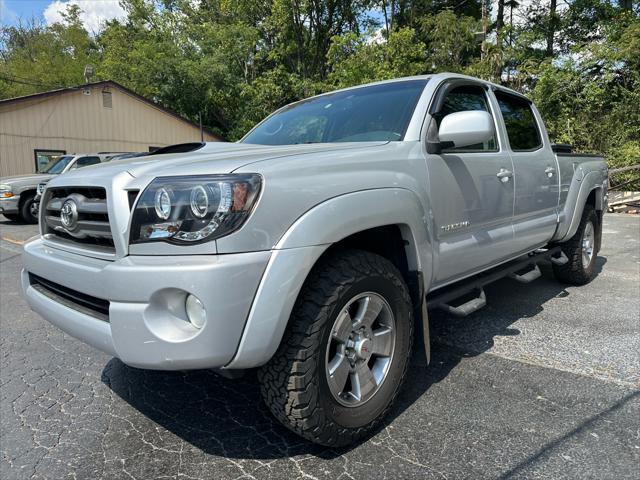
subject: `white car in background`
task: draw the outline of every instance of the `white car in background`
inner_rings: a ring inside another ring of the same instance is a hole
[[[89,166],[99,164],[123,152],[101,152],[97,153],[62,155],[48,165],[39,173],[13,176],[0,178],[0,212],[11,221],[21,221],[33,224],[38,223],[38,204],[35,197],[39,193],[40,185],[46,185],[48,181],[57,176],[72,170]]]

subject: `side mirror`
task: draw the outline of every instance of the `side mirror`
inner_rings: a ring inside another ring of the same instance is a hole
[[[429,153],[439,153],[444,148],[462,147],[486,142],[493,138],[495,134],[494,124],[492,116],[488,112],[482,111],[462,111],[447,115],[442,119],[438,133],[439,144],[429,143]]]

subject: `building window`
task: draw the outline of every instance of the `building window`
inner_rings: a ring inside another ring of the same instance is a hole
[[[57,160],[61,156],[66,154],[66,150],[45,150],[35,149],[34,152],[35,164],[35,168],[36,172],[41,172],[51,163]]]
[[[102,91],[103,107],[106,108],[112,108],[112,93],[108,91]]]

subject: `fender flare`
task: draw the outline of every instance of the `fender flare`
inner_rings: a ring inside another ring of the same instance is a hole
[[[431,279],[431,238],[424,209],[417,195],[412,191],[401,188],[383,188],[349,193],[332,198],[310,209],[296,220],[275,246],[254,298],[236,354],[225,369],[240,369],[257,367],[267,362],[275,353],[280,344],[295,302],[307,276],[322,254],[333,244],[353,234],[372,228],[389,225],[398,225],[404,240],[409,268],[422,273],[425,283]]]
[[[570,192],[564,207],[564,218],[564,222],[560,223],[557,231],[554,236],[553,241],[563,242],[568,240],[574,236],[579,226],[586,203],[591,192],[596,191],[596,209],[604,207],[603,191],[604,191],[603,185],[599,181],[599,174],[595,170],[586,174],[584,178],[580,181],[580,186],[574,200]]]
[[[430,252],[431,238],[428,231],[426,214],[418,196],[412,191],[401,188],[383,188],[358,191],[332,198],[314,207],[299,217],[280,239],[274,248],[277,250],[323,244],[333,244],[353,234],[373,228],[388,225],[398,225],[404,240],[409,243],[407,251],[407,258],[410,270],[424,271],[424,266],[431,264]]]

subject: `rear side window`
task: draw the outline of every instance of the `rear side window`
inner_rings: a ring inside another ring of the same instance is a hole
[[[525,151],[536,150],[542,146],[541,136],[530,103],[525,100],[518,97],[500,92],[495,92],[505,125],[510,145],[513,151]]]

